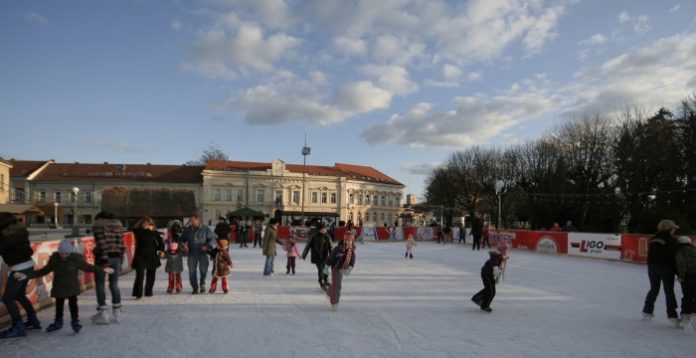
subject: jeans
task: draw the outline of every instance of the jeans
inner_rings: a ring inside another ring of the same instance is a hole
[[[654,309],[654,303],[659,293],[661,283],[663,284],[663,288],[665,295],[666,305],[668,318],[676,318],[677,314],[676,310],[677,306],[676,299],[674,291],[675,273],[673,268],[668,266],[648,265],[648,273],[650,284],[650,289],[646,297],[643,312],[646,313],[652,314]]]
[[[266,260],[263,274],[265,275],[269,275],[274,272],[273,269],[273,265],[275,256],[266,256]]]
[[[16,272],[20,272],[26,274],[33,272],[33,267],[18,271],[10,271],[5,290],[2,297],[2,301],[6,307],[12,319],[13,324],[23,321],[18,307],[16,301],[20,303],[25,310],[30,321],[37,321],[36,313],[31,303],[26,296],[26,289],[28,280],[17,281],[12,275]]]
[[[205,284],[207,272],[209,264],[209,260],[207,254],[203,253],[197,255],[193,254],[189,255],[187,260],[189,272],[189,279],[191,287],[195,290],[199,290],[199,282],[197,272],[197,268],[200,274],[200,286],[204,286]]]
[[[109,274],[109,288],[112,298],[112,305],[118,305],[121,303],[121,299],[120,290],[118,284],[119,275],[121,268],[121,258],[117,257],[109,257],[107,261],[107,266],[113,269],[115,273]],[[105,280],[106,272],[100,271],[95,274],[95,287],[97,298],[98,306],[102,307],[106,305]]]

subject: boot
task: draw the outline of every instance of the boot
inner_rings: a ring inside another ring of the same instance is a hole
[[[62,318],[56,318],[55,321],[46,328],[46,332],[53,332],[62,329],[64,323]]]
[[[205,293],[206,291],[206,289],[205,284],[201,284],[200,287],[199,293]]]
[[[173,291],[175,286],[176,281],[176,277],[174,273],[169,273],[168,280],[168,287],[166,292],[170,295]]]
[[[222,283],[222,289],[225,294],[227,294],[229,292],[228,281],[227,277],[224,277],[221,279]]]
[[[175,288],[176,286],[176,292],[179,293],[182,291],[182,284],[181,273],[176,273],[176,283]]]
[[[654,315],[652,313],[648,313],[644,312],[642,314],[642,319],[645,321],[651,320],[652,319]]]
[[[110,322],[110,315],[107,306],[100,306],[99,305],[97,314],[91,317],[92,322],[95,324],[109,324]]]
[[[408,256],[408,252],[405,253],[405,258],[409,257]]]
[[[691,315],[692,314],[682,314],[680,320],[681,320],[681,324],[686,325],[690,323]],[[25,329],[26,327],[26,322],[25,324]]]
[[[294,266],[291,270],[293,276],[294,274],[295,276],[295,270]]]
[[[122,309],[120,304],[114,304],[112,307],[112,317],[113,315],[112,321],[115,323],[120,323],[120,316],[122,312]]]
[[[682,329],[685,327],[681,326],[680,321],[678,318],[669,318],[669,320],[672,324],[674,328],[678,329]]]
[[[288,265],[286,268],[286,275],[290,273],[290,268]]]
[[[79,320],[74,320],[71,322],[71,326],[73,330],[76,334],[79,333],[82,327],[82,326],[79,322]]]
[[[22,320],[15,322],[11,327],[4,331],[0,332],[0,339],[13,338],[22,337],[26,336],[26,335],[24,328],[24,324]]]
[[[413,259],[414,258],[411,252],[410,257],[410,259]]]
[[[35,315],[34,317],[30,317],[24,322],[24,326],[25,330],[39,330],[42,328],[40,322]]]
[[[214,294],[216,290],[217,286],[217,277],[215,277],[212,279],[211,286],[209,292],[210,294]]]

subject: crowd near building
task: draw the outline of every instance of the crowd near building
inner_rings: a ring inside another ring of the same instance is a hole
[[[96,214],[103,210],[113,210],[126,220],[146,215],[168,219],[197,213],[204,222],[216,222],[218,217],[245,207],[261,212],[268,218],[276,217],[284,226],[302,218],[317,218],[327,222],[348,222],[368,226],[397,225],[402,210],[401,203],[405,187],[400,182],[369,166],[336,163],[332,166],[288,164],[278,159],[269,163],[255,162],[211,160],[204,166],[145,164],[81,163],[60,163],[53,161],[7,160],[0,158],[0,203],[5,211],[11,211],[30,227],[43,226],[90,226]]]

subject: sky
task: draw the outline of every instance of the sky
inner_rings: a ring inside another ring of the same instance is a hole
[[[662,106],[673,108],[696,89],[696,2],[684,0],[485,0],[456,1],[424,0],[192,0],[54,1],[0,1],[0,123],[3,129],[0,152],[1,157],[28,160],[54,159],[59,162],[180,164],[196,159],[211,145],[220,147],[232,160],[268,162],[278,158],[288,163],[302,163],[301,149],[306,135],[311,152],[306,164],[330,166],[337,162],[372,166],[406,185],[405,193],[423,196],[425,177],[454,152],[477,146],[504,147],[540,137],[565,121],[596,114],[615,116],[635,105],[651,112]]]

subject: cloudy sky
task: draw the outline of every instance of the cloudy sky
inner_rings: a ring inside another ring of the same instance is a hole
[[[307,163],[329,166],[336,162],[370,165],[407,185],[407,193],[422,194],[425,175],[451,153],[474,145],[502,146],[536,138],[563,121],[588,114],[613,114],[635,104],[650,110],[663,106],[672,107],[696,89],[696,3],[685,0],[480,0],[461,1],[413,0],[194,0],[55,1],[9,0],[0,2],[0,119],[3,128],[0,156],[21,159],[91,162],[179,164],[197,158],[210,145],[219,145],[233,160],[302,163],[301,149],[306,132],[312,152]]]

